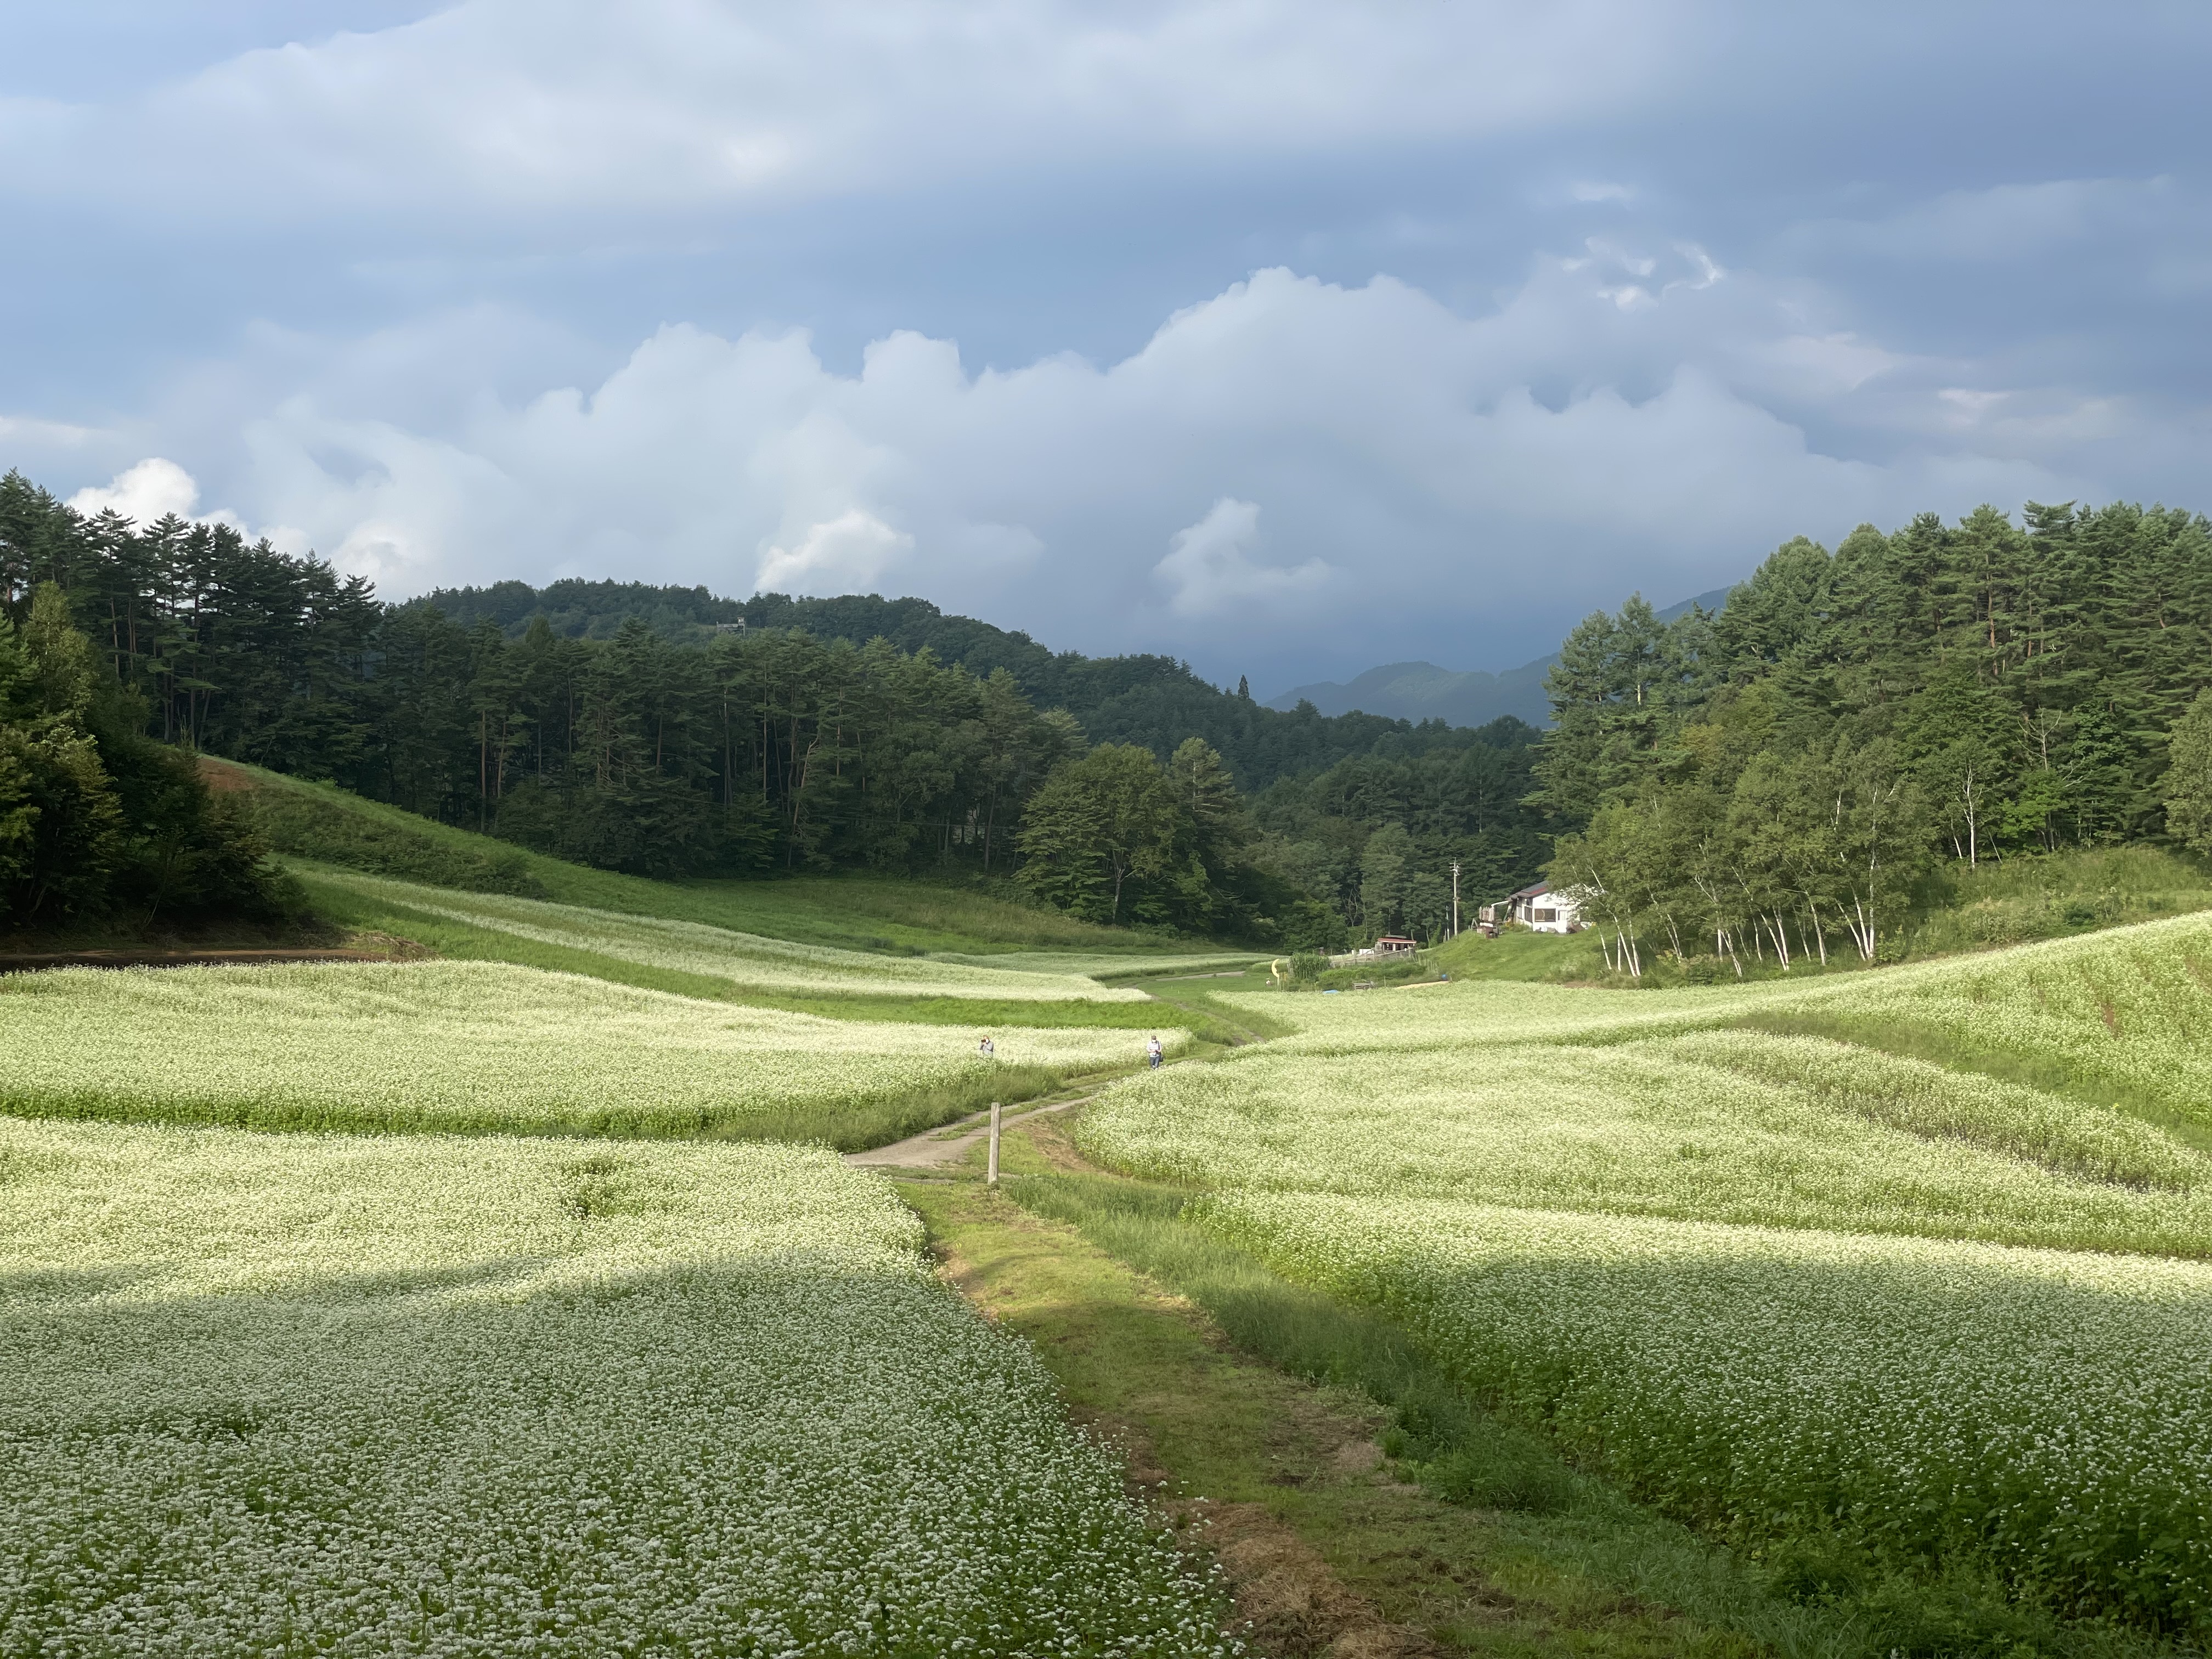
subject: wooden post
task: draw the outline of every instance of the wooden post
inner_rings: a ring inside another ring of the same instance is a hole
[[[999,1181],[999,1172],[1001,1126],[1001,1103],[994,1101],[990,1109],[987,1185],[995,1186]]]

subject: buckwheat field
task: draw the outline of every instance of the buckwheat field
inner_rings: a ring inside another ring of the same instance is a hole
[[[647,966],[678,970],[760,992],[944,997],[1001,1001],[1143,1001],[1141,991],[1104,987],[1079,970],[1093,963],[1130,972],[1129,963],[1094,956],[1026,953],[1018,967],[994,966],[988,957],[947,959],[893,957],[763,937],[708,925],[512,896],[459,892],[349,872],[322,871],[317,879],[418,912],[545,944],[579,949]],[[1185,958],[1158,958],[1178,967]]]
[[[1119,1467],[1069,1429],[1036,1360],[935,1283],[919,1254],[919,1224],[885,1188],[816,1150],[420,1137],[368,1139],[0,1121],[0,1652],[13,1654],[1201,1654],[1225,1652],[1212,1596],[1122,1498]]]
[[[1109,1091],[1077,1131],[1091,1157],[1127,1172],[1209,1190],[1185,1212],[1294,1278],[1389,1311],[1421,1333],[1475,1390],[1668,1511],[1754,1551],[1785,1540],[1842,1540],[1908,1568],[1968,1566],[2053,1609],[2203,1637],[2212,1625],[2212,1156],[2200,1131],[2212,1085],[2212,922],[2194,916],[2005,952],[1875,974],[1660,994],[1466,983],[1339,996],[1243,997],[1302,1033],[1215,1064],[1126,1079]]]
[[[685,998],[495,963],[440,963],[55,972],[0,978],[0,1108],[24,1115],[208,1122],[272,1128],[501,1131],[639,1135],[763,1133],[830,1139],[854,1110],[964,1084],[987,1093],[1003,1067],[1048,1074],[1094,1069],[1133,1056],[1139,1038],[1117,1030],[1009,1030],[997,1033],[998,1060],[981,1062],[965,1028],[836,1020]]]

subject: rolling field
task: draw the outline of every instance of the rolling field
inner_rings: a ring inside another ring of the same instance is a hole
[[[2048,1611],[2199,1636],[2212,1632],[2212,1416],[2203,1395],[2212,1340],[2212,1161],[2197,1131],[2212,1096],[2212,920],[2193,917],[1875,974],[1698,991],[1616,993],[1516,983],[1460,984],[1333,997],[1231,993],[1222,999],[1299,1028],[1278,1043],[1115,1085],[1076,1127],[1083,1151],[1107,1166],[1201,1190],[1183,1213],[1300,1281],[1388,1312],[1427,1339],[1476,1394],[1552,1433],[1586,1466],[1749,1551],[1836,1549],[1868,1569],[1978,1577]]]
[[[1372,1054],[1322,1058],[1249,1049],[1212,1066],[1174,1068],[1121,1084],[1080,1131],[1085,1149],[1109,1165],[1154,1180],[1347,1194],[1407,1194],[1552,1209],[1978,1239],[2013,1243],[2212,1256],[2212,1161],[2111,1110],[2048,1111],[2028,1092],[1885,1056],[1863,1073],[1839,1044],[1733,1032],[1613,1046],[1502,1048],[1480,1058],[1431,1048],[1383,1061]],[[1850,1092],[1820,1087],[1838,1070],[1854,1073]]]
[[[2110,1100],[2169,1127],[2212,1133],[2212,920],[2197,915],[1854,978],[1820,994],[1773,1006],[1768,1018],[1777,1026],[1830,1031],[1877,1046],[1936,1053],[2083,1098]]]
[[[726,983],[737,990],[796,994],[922,996],[998,1001],[1144,1001],[1140,990],[1109,988],[1073,969],[1042,966],[1026,955],[1015,972],[988,964],[989,957],[955,962],[884,955],[769,938],[696,921],[630,915],[514,896],[461,893],[355,872],[325,870],[313,872],[318,884],[375,902],[524,939]]]
[[[710,1134],[828,1141],[848,1149],[896,1139],[996,1099],[1033,1094],[1067,1076],[1135,1061],[1142,1039],[1116,1030],[1001,1030],[996,1061],[977,1060],[972,1032],[940,1026],[853,1022],[705,1002],[530,969],[474,962],[53,972],[0,978],[0,1108],[16,1115],[224,1124],[261,1128],[680,1136]],[[1180,1045],[1182,1033],[1163,1028],[1163,1041]]]
[[[1071,1431],[1035,1358],[936,1285],[919,1252],[920,1224],[885,1188],[817,1151],[769,1146],[585,1146],[511,1139],[344,1138],[0,1121],[0,1652],[114,1654],[1103,1653],[1165,1656],[1223,1652],[1210,1595],[1122,1497],[1119,1464]]]
[[[322,860],[297,867],[331,915],[478,959],[0,977],[0,1652],[1223,1652],[1218,1601],[1121,1498],[1118,1464],[1069,1431],[1037,1359],[932,1283],[911,1212],[813,1142],[857,1149],[1137,1061],[1146,1027],[1181,1053],[1242,1040],[1216,1061],[1127,1076],[1066,1126],[1078,1150],[1206,1249],[1413,1347],[1522,1449],[1547,1492],[1625,1492],[1692,1528],[1807,1614],[1731,1628],[1896,1631],[1900,1594],[2126,1632],[2043,1647],[2016,1623],[1887,1644],[1899,1656],[2130,1653],[2212,1636],[2212,920],[2197,915],[1899,969],[1660,991],[1592,990],[1504,977],[1328,996],[1261,992],[1247,978],[1163,984],[1170,1005],[1101,980],[1201,974],[1249,957],[1109,936],[968,896],[857,881],[667,884],[575,870],[459,831],[380,818],[286,785]],[[1457,1457],[1401,1410],[1394,1480]],[[1847,1635],[1790,1653],[1857,1655]]]
[[[2118,1615],[2158,1628],[2201,1633],[2212,1621],[2212,1421],[2202,1382],[2212,1360],[2212,1268],[2154,1258],[2025,1250],[1826,1231],[1735,1228],[1410,1200],[1363,1200],[1283,1193],[1240,1193],[1212,1198],[1201,1210],[1215,1228],[1303,1280],[1389,1310],[1439,1346],[1473,1389],[1550,1429],[1569,1449],[1669,1511],[1754,1549],[1788,1538],[1842,1539],[1893,1565],[1981,1567],[2020,1595],[2066,1613]]]

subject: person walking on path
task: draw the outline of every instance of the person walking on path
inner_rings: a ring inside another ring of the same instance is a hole
[[[1156,1033],[1149,1037],[1146,1047],[1148,1064],[1151,1068],[1157,1069],[1162,1065],[1164,1058],[1164,1046]]]
[[[995,1048],[993,1037],[986,1034],[981,1040],[978,1050],[979,1057],[987,1060],[995,1058]]]

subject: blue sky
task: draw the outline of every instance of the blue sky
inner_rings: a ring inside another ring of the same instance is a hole
[[[392,598],[446,583],[603,574],[750,591],[915,592],[1073,649],[1164,649],[1262,692],[1405,658],[1497,669],[1546,653],[1575,618],[1640,589],[1662,604],[1739,577],[1779,540],[1995,502],[2128,497],[2212,507],[2212,137],[2204,110],[2212,9],[2191,5],[1561,3],[761,5],[704,0],[77,3],[13,9],[0,70],[0,191],[11,230],[0,289],[0,459],[90,507],[215,514],[372,577]]]

